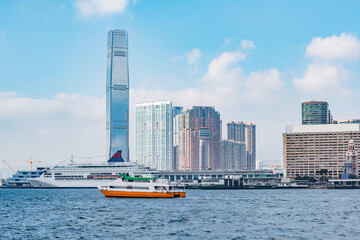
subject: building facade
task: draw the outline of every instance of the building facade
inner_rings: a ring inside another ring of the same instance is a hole
[[[285,133],[283,135],[283,165],[289,178],[294,178],[298,176],[320,176],[316,173],[322,169],[327,169],[329,176],[335,178],[343,172],[343,166],[346,161],[346,153],[348,150],[348,143],[350,139],[354,139],[355,148],[360,147],[360,124],[328,124],[324,125],[310,125],[288,126]]]
[[[252,170],[256,169],[256,125],[250,122],[251,123],[247,123],[245,129],[245,142],[246,150],[247,168],[248,170]]]
[[[176,170],[178,169],[179,154],[178,153],[178,142],[179,136],[178,138],[179,123],[179,119],[178,115],[183,111],[183,107],[178,106],[174,106],[173,109],[173,146],[174,144],[173,153],[173,169]]]
[[[173,115],[172,102],[168,99],[163,101],[159,101],[145,102],[136,104],[136,161],[143,165],[160,170],[173,170]]]
[[[311,101],[309,102],[303,102],[302,105],[302,123],[303,125],[324,124],[332,124],[333,120],[333,118],[329,109],[329,106],[327,102],[319,101]]]
[[[246,153],[246,147],[244,142],[239,142],[232,140],[222,140],[221,143],[220,155],[221,157],[221,167],[222,169],[231,170],[246,170],[247,168]]]
[[[245,130],[246,124],[242,122],[239,122],[237,123],[233,121],[229,121],[231,122],[227,123],[227,139],[229,140],[233,140],[239,142],[245,142]]]
[[[227,125],[227,132],[228,140],[231,140],[236,142],[245,143],[246,153],[246,161],[241,164],[240,169],[247,169],[252,170],[256,169],[256,125],[252,123],[247,123],[230,121]],[[226,161],[225,158],[224,161]],[[224,157],[226,156],[221,156]]]
[[[129,80],[128,57],[128,35],[127,31],[121,30],[111,30],[108,32],[107,55],[107,66],[106,89],[106,152],[109,158],[121,149],[123,158],[126,162],[130,160],[129,153]]]
[[[212,107],[196,106],[191,109],[183,112],[179,116],[179,148],[178,146],[179,154],[179,170],[205,170],[210,168],[213,169],[220,169],[220,150],[221,128],[220,114]]]

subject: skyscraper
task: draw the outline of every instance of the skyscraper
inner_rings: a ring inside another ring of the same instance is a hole
[[[179,155],[179,170],[207,170],[208,168],[215,169],[221,168],[219,159],[220,155],[221,124],[220,114],[212,107],[195,106],[190,110],[185,111],[178,115],[179,117],[179,149],[178,147]]]
[[[245,142],[247,158],[247,169],[250,170],[255,170],[256,168],[256,125],[250,122],[251,123],[247,123],[245,129]]]
[[[246,147],[244,142],[239,142],[232,140],[222,140],[221,143],[221,149],[220,153],[222,165],[221,169],[235,170],[233,169],[240,170],[247,170],[246,153]]]
[[[178,115],[183,111],[183,107],[178,106],[174,106],[173,109],[173,143],[174,147],[173,152],[173,169],[176,170],[178,169],[178,161],[179,157],[178,150],[178,139],[179,121],[179,117]]]
[[[324,124],[332,124],[333,120],[333,118],[329,109],[329,106],[327,102],[319,101],[311,101],[309,102],[303,102],[302,105],[302,123],[303,125]]]
[[[129,161],[129,81],[128,58],[128,35],[127,31],[121,30],[111,30],[108,32],[107,55],[106,103],[106,150],[109,158],[119,150],[122,150],[122,156],[125,161]]]
[[[241,162],[239,169],[244,169],[252,170],[256,168],[256,128],[255,124],[251,123],[245,123],[241,122],[235,123],[234,121],[230,121],[227,125],[228,141],[232,141],[244,144],[246,153],[245,161],[238,159],[232,160],[232,162]],[[226,166],[235,166],[228,163],[228,159],[230,155],[229,155],[224,151],[222,151],[222,160]],[[225,149],[228,146],[226,145],[231,143],[224,142],[223,144]],[[242,157],[242,155],[232,155],[238,157]]]
[[[145,102],[136,104],[136,161],[143,165],[158,169],[159,170],[173,170],[173,115],[172,102],[168,99],[163,101],[157,101]]]
[[[246,124],[242,122],[235,123],[234,121],[230,121],[227,125],[227,132],[228,140],[233,140],[237,142],[244,142],[245,140],[245,128]]]

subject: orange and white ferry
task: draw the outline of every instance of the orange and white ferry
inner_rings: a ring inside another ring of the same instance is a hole
[[[121,174],[113,183],[107,186],[99,186],[98,189],[107,197],[113,197],[136,198],[167,198],[182,197],[186,197],[185,188],[184,186],[179,184],[171,183],[166,179],[154,177],[134,176],[130,176],[127,174]]]

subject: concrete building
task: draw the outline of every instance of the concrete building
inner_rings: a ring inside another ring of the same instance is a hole
[[[231,122],[227,123],[227,139],[229,140],[233,140],[239,142],[245,142],[245,130],[246,124],[242,122],[238,122],[230,121]]]
[[[255,124],[251,123],[247,123],[230,121],[227,125],[227,136],[228,140],[230,140],[241,143],[245,143],[246,153],[246,162],[241,164],[241,169],[247,169],[251,170],[256,169],[256,128]],[[227,157],[222,155],[221,155],[222,158]],[[223,160],[226,161],[226,159]],[[242,160],[237,160],[240,161]]]
[[[136,104],[136,158],[137,162],[143,165],[161,170],[173,170],[173,115],[172,102],[168,99],[163,101],[157,101],[145,102]]]
[[[349,120],[344,120],[338,121],[338,124],[344,124],[355,123],[359,124],[360,123],[360,119],[347,119]]]
[[[237,142],[233,140],[222,140],[221,143],[221,151],[220,149],[221,163],[222,161],[221,167],[222,169],[233,170],[247,170],[246,151],[245,143],[243,142]]]
[[[125,161],[129,161],[130,157],[129,156],[129,79],[128,56],[128,35],[127,31],[121,30],[111,30],[108,32],[107,55],[107,64],[106,87],[106,152],[110,159],[118,150],[122,150],[122,156]]]
[[[173,153],[173,169],[176,170],[178,169],[179,154],[178,153],[178,142],[179,136],[178,138],[179,123],[179,119],[178,115],[183,111],[183,107],[178,106],[174,106],[173,109],[173,146],[174,144]]]
[[[287,177],[292,178],[299,176],[318,176],[317,171],[327,168],[329,176],[336,178],[343,170],[343,166],[346,161],[346,153],[348,150],[348,143],[350,139],[354,140],[355,147],[360,146],[360,124],[326,124],[322,125],[309,125],[287,126],[286,131],[283,135],[283,155],[284,167],[287,172]]]
[[[248,170],[252,170],[256,169],[256,125],[252,123],[247,123],[245,129],[245,141],[246,151],[247,157],[246,155],[247,163],[247,168]]]
[[[327,102],[319,101],[311,101],[309,102],[303,102],[302,105],[302,123],[303,125],[324,124],[332,124],[333,122],[333,118],[329,109],[329,106]]]
[[[221,126],[220,114],[212,107],[196,106],[191,109],[178,114],[179,118],[179,170],[205,170],[209,168],[214,169],[220,169],[220,160],[219,162],[220,152]]]

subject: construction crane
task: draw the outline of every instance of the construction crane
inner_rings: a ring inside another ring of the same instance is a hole
[[[33,161],[31,157],[30,156],[30,160],[24,161],[12,161],[15,162],[25,162],[30,164],[30,171],[32,171],[32,164],[35,163],[39,163],[42,161]]]
[[[4,159],[3,161],[15,174],[16,172]]]

